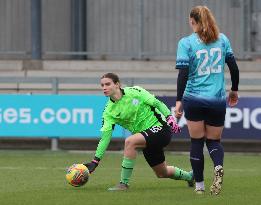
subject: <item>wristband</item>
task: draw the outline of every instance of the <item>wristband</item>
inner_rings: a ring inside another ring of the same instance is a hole
[[[95,164],[99,164],[99,161],[98,161],[94,159],[91,161],[95,163]]]

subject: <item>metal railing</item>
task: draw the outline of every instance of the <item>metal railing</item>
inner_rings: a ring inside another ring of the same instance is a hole
[[[0,77],[0,84],[17,84],[17,87],[22,84],[49,84],[50,86],[49,90],[50,94],[55,94],[55,95],[60,93],[60,86],[63,84],[85,84],[87,90],[89,85],[97,85],[97,91],[99,88],[99,77]],[[128,86],[138,85],[153,85],[158,88],[160,84],[167,89],[170,85],[174,91],[176,88],[176,79],[169,77],[160,78],[152,77],[148,78],[144,76],[139,78],[131,77],[125,77],[121,78],[122,83]],[[241,88],[245,86],[246,91],[249,92],[257,91],[260,95],[261,85],[261,79],[260,81],[261,76],[256,76],[258,77],[250,79],[244,78],[240,80]],[[58,148],[58,138],[54,136],[55,137],[50,137],[51,141],[51,150],[56,151]],[[30,89],[35,89],[32,87],[27,88],[29,95],[30,93]],[[231,81],[227,76],[226,79],[227,81]],[[1,92],[1,85],[0,87],[0,94]],[[176,92],[173,92],[174,96]],[[10,89],[15,89],[14,87]],[[73,92],[73,90],[70,91]]]
[[[181,36],[191,33],[190,31],[187,19],[188,15],[188,8],[195,6],[195,3],[209,6],[215,15],[222,31],[229,36],[236,56],[241,59],[261,57],[260,45],[261,27],[259,21],[261,3],[257,0],[233,0],[223,1],[217,4],[215,0],[193,2],[189,0],[180,1],[172,0],[163,0],[159,1],[141,0],[134,1],[120,0],[114,0],[112,5],[105,1],[99,0],[71,0],[64,1],[61,5],[55,4],[51,1],[36,0],[26,1],[24,7],[19,7],[18,0],[3,0],[7,6],[8,10],[0,15],[1,19],[5,19],[0,24],[1,31],[0,40],[0,58],[14,57],[26,59],[86,59],[158,59],[174,59],[177,43]],[[15,15],[5,15],[9,13],[14,13],[18,10],[20,19]],[[113,5],[120,5],[115,8]],[[56,22],[51,20],[56,18]]]

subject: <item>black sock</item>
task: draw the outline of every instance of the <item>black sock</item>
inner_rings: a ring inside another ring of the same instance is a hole
[[[221,145],[220,140],[215,140],[207,139],[206,142],[207,147],[211,158],[214,164],[214,168],[215,167],[219,165],[223,166],[224,152],[223,146]]]
[[[204,136],[203,138],[197,139],[195,139],[191,138],[191,145],[190,156],[190,160],[194,176],[196,182],[202,182],[204,179],[203,175],[204,169],[204,156],[203,152],[204,142],[205,141]]]

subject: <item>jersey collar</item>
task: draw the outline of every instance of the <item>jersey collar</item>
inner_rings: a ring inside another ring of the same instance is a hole
[[[120,89],[122,93],[122,95],[125,95],[125,93],[124,89],[120,88]],[[114,100],[110,98],[110,102],[111,100],[114,104],[116,102]]]

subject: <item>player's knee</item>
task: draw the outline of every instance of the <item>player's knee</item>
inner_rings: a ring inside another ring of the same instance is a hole
[[[135,146],[135,144],[132,139],[127,138],[126,140],[125,138],[125,149],[135,148],[134,144]]]

